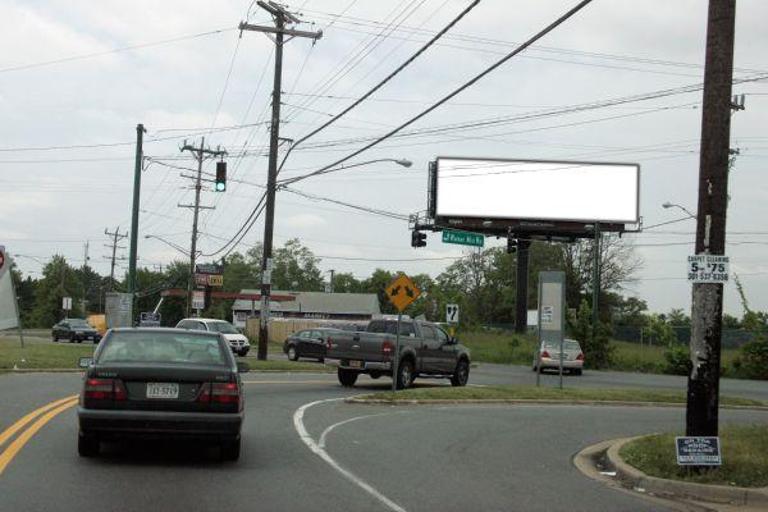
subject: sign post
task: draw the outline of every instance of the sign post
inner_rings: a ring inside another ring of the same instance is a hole
[[[398,316],[395,349],[392,362],[392,391],[395,392],[397,388],[398,372],[400,348],[400,337],[402,314],[403,310],[420,296],[421,292],[412,280],[406,274],[399,274],[388,286],[386,290],[387,296],[390,301],[398,311]]]
[[[560,347],[559,366],[559,388],[563,389],[563,368],[565,317],[565,273],[561,271],[541,271],[539,275],[538,327],[539,335],[539,345],[537,349],[537,368],[536,386],[540,386],[541,362],[541,347],[546,342],[558,342]]]

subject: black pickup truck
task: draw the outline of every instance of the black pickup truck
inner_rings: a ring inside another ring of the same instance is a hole
[[[402,319],[400,331],[400,350],[397,367],[397,389],[409,388],[416,377],[441,378],[449,378],[453,386],[465,386],[468,380],[470,365],[470,355],[468,350],[434,323],[409,319]],[[397,318],[384,318],[371,320],[365,332],[349,332],[339,331],[329,336],[327,343],[326,364],[338,365],[338,379],[343,386],[352,387],[360,374],[367,374],[376,379],[383,375],[392,376],[396,342]]]

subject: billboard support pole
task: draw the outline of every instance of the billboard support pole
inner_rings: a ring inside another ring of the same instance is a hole
[[[519,239],[517,247],[516,278],[516,303],[515,326],[515,332],[521,334],[525,333],[527,329],[527,317],[528,279],[529,257],[531,241]]]

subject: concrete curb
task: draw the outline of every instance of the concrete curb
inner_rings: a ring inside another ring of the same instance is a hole
[[[745,488],[702,484],[664,479],[650,476],[628,464],[620,457],[619,451],[625,444],[645,436],[632,437],[612,441],[606,453],[608,460],[616,469],[617,477],[624,485],[634,489],[641,488],[650,493],[678,498],[724,504],[730,504],[768,509],[768,487],[758,488]]]
[[[528,399],[412,399],[395,400],[377,399],[366,399],[359,396],[355,396],[344,399],[345,403],[380,405],[449,405],[472,404],[496,404],[525,405],[529,404],[538,405],[562,405],[640,407],[684,407],[686,403],[648,402],[614,401],[580,400]],[[720,409],[750,410],[768,411],[768,406],[721,405]]]

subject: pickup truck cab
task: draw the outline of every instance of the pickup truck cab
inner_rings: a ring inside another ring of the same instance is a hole
[[[424,321],[403,318],[400,329],[400,350],[398,357],[396,381],[398,389],[409,388],[417,377],[450,379],[453,386],[465,386],[468,380],[470,365],[470,357],[469,350],[435,324]],[[327,343],[326,364],[336,365],[339,382],[346,387],[352,387],[360,374],[367,374],[376,379],[383,375],[392,376],[396,342],[397,326],[397,318],[371,319],[365,332],[347,332],[339,331],[329,336]]]

